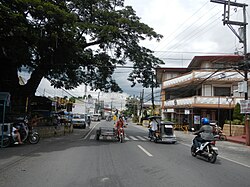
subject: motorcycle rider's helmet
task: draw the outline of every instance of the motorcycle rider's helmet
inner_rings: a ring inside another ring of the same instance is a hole
[[[209,125],[210,123],[209,124],[209,119],[207,118],[202,118],[202,121],[201,121],[203,125]]]

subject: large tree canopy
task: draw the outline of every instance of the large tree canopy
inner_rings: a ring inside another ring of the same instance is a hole
[[[11,0],[0,0],[0,47],[0,91],[7,91],[14,95],[18,93],[27,96],[34,95],[43,77],[47,78],[55,88],[61,88],[72,89],[82,84],[90,85],[92,89],[99,89],[103,91],[121,91],[120,87],[112,77],[115,68],[120,65],[124,65],[129,61],[133,63],[133,68],[128,78],[132,82],[132,86],[136,83],[140,83],[145,87],[149,87],[152,82],[153,67],[163,62],[155,57],[152,51],[144,47],[139,45],[140,40],[151,39],[159,40],[163,37],[154,31],[154,29],[143,23],[130,6],[124,6],[124,0]],[[31,77],[25,85],[19,85],[17,70],[23,67],[27,68],[31,74]]]

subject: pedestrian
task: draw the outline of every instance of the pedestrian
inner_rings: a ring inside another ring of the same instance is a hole
[[[90,127],[91,121],[90,115],[88,115],[87,118],[87,123],[88,127]]]

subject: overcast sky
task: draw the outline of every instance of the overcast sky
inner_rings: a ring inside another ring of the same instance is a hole
[[[242,55],[243,49],[237,38],[229,28],[228,26],[223,25],[222,18],[224,7],[222,4],[213,3],[208,0],[125,0],[125,5],[131,5],[143,23],[145,23],[154,29],[157,32],[165,37],[159,42],[153,41],[144,41],[140,44],[154,51],[156,56],[165,61],[165,65],[161,67],[187,67],[193,57],[197,55],[228,54],[233,54],[238,51]],[[124,91],[124,97],[131,95],[139,96],[142,89],[142,87],[138,85],[134,88],[130,88],[130,83],[126,80],[129,73],[129,69],[117,69],[114,77]],[[243,15],[242,8],[231,7],[230,14],[230,20],[243,22]],[[47,91],[54,95],[63,91],[49,91],[47,84],[43,84],[44,80],[37,91],[44,92],[44,87],[46,87]],[[247,22],[249,23],[250,16],[249,0],[237,0],[238,3],[244,3],[248,4],[247,11]],[[84,86],[71,92],[76,95],[81,95],[80,93],[84,92]],[[247,24],[247,38],[248,48],[250,48],[249,44],[250,39],[249,24]],[[146,96],[152,91],[149,89],[145,89]],[[234,27],[237,32],[238,32],[238,27]],[[159,96],[159,92],[157,89],[156,91]]]

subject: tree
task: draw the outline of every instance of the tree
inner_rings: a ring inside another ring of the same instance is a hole
[[[75,99],[76,101],[75,97],[70,97],[69,100],[70,103],[75,103]]]
[[[140,103],[140,101],[136,98],[132,97],[128,97],[127,99],[126,97],[126,103],[125,105],[126,109],[125,111],[126,115],[130,115],[134,114],[132,115],[137,116],[138,107]]]
[[[154,56],[152,51],[144,47],[139,45],[140,40],[151,39],[161,40],[162,35],[156,33],[153,28],[141,22],[132,7],[128,6],[124,6],[124,0],[28,0],[1,0],[0,5],[0,67],[1,71],[0,76],[0,91],[6,91],[11,93],[12,101],[18,101],[24,103],[26,98],[34,95],[38,86],[43,78],[47,78],[55,88],[59,88],[72,89],[82,84],[89,85],[92,90],[111,91],[121,92],[122,90],[112,77],[113,72],[118,65],[124,65],[129,61],[133,62],[133,68],[128,78],[132,83],[133,87],[136,83],[140,83],[145,87],[149,87],[152,81],[151,78],[154,72],[152,69],[163,62]],[[26,85],[19,85],[18,75],[17,71],[25,68],[31,75]]]
[[[241,104],[237,103],[234,108],[233,113],[233,118],[234,120],[238,120],[243,121],[244,115],[240,113],[240,105]]]

